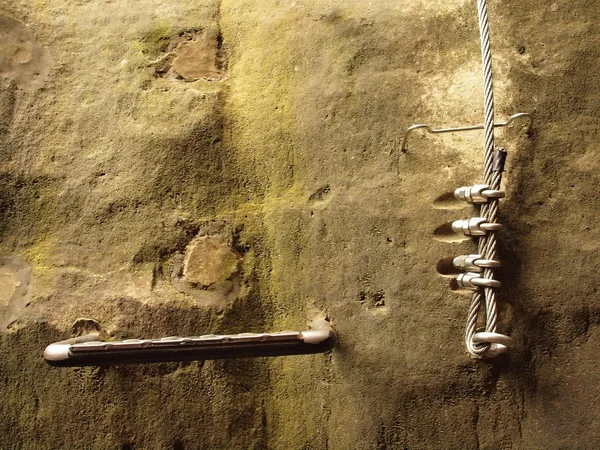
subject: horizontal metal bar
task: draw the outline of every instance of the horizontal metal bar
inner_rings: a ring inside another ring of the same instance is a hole
[[[245,333],[233,335],[208,335],[193,337],[169,337],[158,339],[131,339],[120,341],[100,341],[98,335],[93,334],[66,340],[51,344],[44,350],[44,358],[51,366],[103,366],[121,364],[183,361],[238,358],[310,354],[326,352],[332,349],[336,343],[336,334],[327,320],[319,319],[312,322],[310,330],[302,332],[256,333]]]
[[[416,124],[408,128],[405,132],[401,146],[401,151],[406,153],[407,149],[409,136],[415,129],[424,129],[428,132],[433,134],[466,131],[480,130],[484,129],[484,125],[464,126],[466,127],[448,128],[432,129],[429,125],[423,124]],[[533,116],[529,113],[517,113],[511,116],[510,116],[508,120],[504,122],[495,123],[493,127],[504,127],[510,125],[515,120],[521,118],[528,118],[527,134],[533,129]]]

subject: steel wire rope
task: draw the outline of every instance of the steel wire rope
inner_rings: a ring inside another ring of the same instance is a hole
[[[484,92],[484,146],[485,150],[484,163],[484,183],[490,186],[490,189],[500,190],[502,170],[494,170],[494,161],[496,152],[494,140],[494,106],[491,51],[489,27],[486,0],[477,0],[482,60]],[[497,322],[496,291],[492,288],[487,287],[473,293],[468,316],[465,337],[467,349],[472,355],[480,357],[490,350],[492,343],[477,344],[472,341],[477,330],[479,313],[483,302],[485,306],[486,316],[485,332],[496,332]],[[495,231],[488,231],[487,235],[479,237],[479,253],[483,259],[497,259],[497,243]],[[498,199],[491,197],[487,203],[481,205],[480,216],[485,218],[489,223],[497,223]],[[483,278],[494,279],[493,269],[488,267],[483,269]]]

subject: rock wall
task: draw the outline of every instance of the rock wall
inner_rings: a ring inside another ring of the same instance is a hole
[[[500,327],[518,340],[517,350],[490,363],[468,358],[462,340],[469,297],[452,289],[446,258],[474,250],[474,243],[447,233],[447,222],[472,215],[472,208],[449,199],[454,188],[481,180],[483,135],[479,132],[437,136],[414,134],[405,154],[399,148],[404,129],[415,122],[447,127],[482,122],[482,87],[475,1],[328,1],[282,2],[260,0],[184,1],[0,0],[0,418],[0,448],[193,449],[597,448],[600,444],[598,351],[600,347],[599,242],[597,215],[599,100],[600,5],[590,0],[491,2],[490,7],[497,120],[524,110],[535,114],[534,132],[527,136],[521,122],[496,134],[509,153],[505,183],[507,198],[502,202]],[[40,356],[46,344],[98,328],[105,339],[300,329],[326,313],[339,333],[339,345],[331,355],[75,369],[49,368]]]

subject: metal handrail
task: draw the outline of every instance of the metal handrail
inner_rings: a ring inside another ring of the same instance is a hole
[[[323,353],[333,349],[337,341],[336,335],[328,320],[318,319],[311,323],[311,329],[302,332],[258,333],[246,333],[231,335],[208,335],[193,337],[167,337],[159,339],[132,339],[120,341],[101,341],[96,333],[50,344],[44,351],[44,357],[48,364],[61,367],[102,366],[121,364],[166,362],[257,357],[279,356]]]

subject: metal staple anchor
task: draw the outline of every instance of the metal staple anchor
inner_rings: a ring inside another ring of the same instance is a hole
[[[480,287],[498,288],[501,287],[501,283],[497,280],[485,278],[481,277],[481,273],[470,272],[459,274],[456,280],[458,287],[461,288],[473,290],[477,290]]]
[[[409,127],[405,132],[401,145],[401,150],[404,154],[408,149],[408,139],[413,130],[420,129],[424,129],[429,133],[433,134],[466,131],[480,130],[484,129],[484,125],[467,126],[452,128],[448,128],[432,129],[429,125],[423,124],[416,124]],[[527,133],[531,132],[533,125],[533,118],[530,113],[520,112],[522,113],[517,113],[509,117],[508,121],[493,124],[494,127],[504,127],[510,125],[515,120],[522,118],[526,118],[528,121]]]
[[[480,217],[474,217],[470,219],[460,220],[454,221],[452,224],[452,228],[455,232],[459,233],[461,232],[469,236],[485,236],[488,231],[497,231],[502,229],[502,225],[497,223],[491,223],[486,220],[486,218]]]
[[[504,191],[500,190],[490,189],[490,186],[485,184],[479,184],[471,186],[464,186],[455,190],[454,194],[457,199],[466,201],[469,203],[486,203],[491,198],[503,198],[505,195]]]
[[[488,259],[484,259],[478,254],[470,254],[468,255],[462,255],[458,256],[453,259],[453,264],[457,269],[464,270],[468,272],[480,272],[484,268],[491,268],[500,267],[501,263],[497,260]]]

